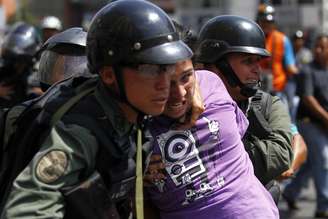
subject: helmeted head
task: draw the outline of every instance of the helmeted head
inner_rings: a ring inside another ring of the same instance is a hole
[[[121,0],[110,3],[100,10],[93,19],[88,32],[87,47],[87,54],[90,67],[93,72],[97,72],[102,66],[109,65],[132,64],[173,64],[178,61],[192,56],[190,49],[180,40],[177,32],[171,20],[165,12],[150,2],[139,0]]]
[[[3,65],[7,67],[12,69],[15,73],[19,74],[24,71],[28,68],[32,68],[32,67],[36,60],[36,56],[41,46],[41,40],[39,35],[36,29],[31,25],[21,22],[20,22],[13,25],[13,26],[5,36],[3,42],[1,46],[1,56],[3,63]]]
[[[275,9],[272,5],[268,4],[261,3],[263,4],[259,4],[257,14],[257,21],[261,21],[274,22],[275,20]]]
[[[86,76],[90,75],[87,70],[87,62],[85,50],[86,46],[86,39],[87,33],[81,28],[77,27],[73,27],[68,29],[53,36],[46,41],[43,45],[41,49],[41,55],[39,67],[38,76],[42,90],[44,91],[50,86],[54,83],[72,76],[79,76],[81,75]]]
[[[270,34],[275,28],[275,10],[273,6],[269,4],[265,4],[263,3],[258,6],[258,10],[256,20],[257,22],[261,27],[266,35]]]
[[[165,65],[173,65],[177,62],[191,57],[194,53],[181,41],[172,21],[164,11],[155,5],[147,1],[137,0],[120,0],[111,3],[102,8],[95,16],[92,21],[88,32],[87,41],[87,50],[88,64],[89,68],[92,73],[99,73],[105,66],[109,66],[113,68],[119,87],[121,99],[131,102],[126,94],[122,72],[122,68],[129,66],[134,66],[136,68],[145,64],[153,68],[157,66],[160,72],[166,69]],[[132,104],[136,108],[142,111],[141,107]]]
[[[257,88],[252,90],[252,88],[247,86],[240,81],[228,62],[227,61],[227,56],[232,53],[243,53],[261,56],[262,57],[266,57],[270,56],[269,52],[265,49],[265,36],[259,25],[254,22],[253,21],[243,17],[230,15],[226,15],[222,16],[218,16],[211,19],[203,26],[199,34],[199,46],[196,55],[196,61],[205,64],[214,64],[219,68],[226,78],[230,86],[234,87],[239,86],[246,96],[252,96],[255,92]]]
[[[304,46],[305,40],[304,34],[302,30],[298,30],[296,31],[292,34],[291,39],[293,46],[294,50],[296,53]]]
[[[41,20],[40,24],[41,32],[42,30],[43,40],[45,41],[55,34],[60,32],[61,30],[62,32],[62,24],[58,17],[52,16],[46,16]]]

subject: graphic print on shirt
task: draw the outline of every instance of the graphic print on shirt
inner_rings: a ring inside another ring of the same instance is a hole
[[[190,130],[180,131],[182,130],[171,130],[158,136],[157,140],[161,153],[162,159],[166,166],[166,171],[167,173],[174,183],[176,187],[185,187],[185,200],[181,205],[186,205],[194,201],[209,195],[224,185],[224,177],[217,174],[216,173],[211,183],[207,175],[208,171],[205,166],[203,161],[200,156],[200,152],[206,150],[209,152],[216,149],[219,141],[219,132],[220,126],[218,121],[213,120],[203,117],[204,121],[207,123],[208,133],[206,136],[206,141],[201,146],[197,146],[198,143]],[[212,155],[205,158],[211,167],[213,162],[218,158],[217,155]]]
[[[165,163],[167,172],[177,187],[184,185],[187,185],[192,183],[194,179],[198,177],[205,172],[205,168],[199,156],[199,152],[197,148],[195,143],[195,139],[192,134],[190,130],[182,131],[177,130],[173,130],[156,137],[161,151],[162,158]]]

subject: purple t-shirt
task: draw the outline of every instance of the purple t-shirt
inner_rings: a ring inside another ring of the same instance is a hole
[[[254,175],[251,162],[241,140],[248,126],[248,122],[243,113],[229,95],[224,85],[216,74],[206,71],[197,71],[196,74],[205,106],[205,111],[199,118],[195,126],[188,130],[170,130],[171,121],[162,117],[154,118],[149,130],[153,137],[153,154],[160,154],[166,166],[165,171],[166,179],[156,185],[146,188],[146,192],[153,204],[160,209],[162,219],[189,219],[193,218],[216,219],[236,218],[245,219],[266,219],[279,218],[278,210],[270,195]]]

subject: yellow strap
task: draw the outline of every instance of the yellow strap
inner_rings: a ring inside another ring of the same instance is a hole
[[[137,148],[136,167],[136,193],[135,197],[136,213],[137,219],[144,219],[144,215],[143,190],[143,180],[142,161],[142,133],[140,129],[138,129],[137,142]]]

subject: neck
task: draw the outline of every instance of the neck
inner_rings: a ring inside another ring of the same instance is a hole
[[[138,113],[138,112],[128,105],[128,104],[120,102],[119,105],[119,106],[121,109],[126,119],[130,122],[135,124],[137,123]]]

